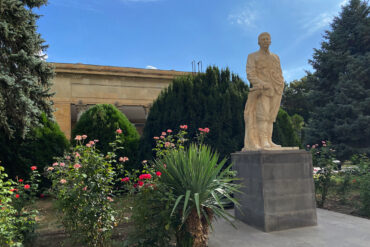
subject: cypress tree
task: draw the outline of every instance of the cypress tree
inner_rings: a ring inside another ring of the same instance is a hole
[[[342,10],[338,17],[335,17],[331,25],[331,30],[325,32],[324,39],[320,49],[316,49],[314,53],[313,58],[310,62],[315,70],[313,74],[308,74],[308,83],[311,87],[309,96],[313,106],[312,118],[307,129],[307,144],[317,143],[321,140],[330,140],[337,152],[337,157],[343,159],[349,158],[352,154],[365,152],[370,154],[370,65],[370,23],[369,6],[367,1],[351,0]]]
[[[152,159],[152,149],[154,144],[153,137],[160,135],[161,131],[169,129],[178,130],[180,125],[187,124],[189,127],[187,136],[191,138],[195,136],[198,128],[210,127],[210,132],[205,142],[220,152],[223,157],[242,148],[244,137],[244,120],[243,115],[244,107],[249,89],[247,85],[237,76],[230,73],[229,69],[221,70],[215,67],[208,67],[205,73],[201,73],[194,75],[189,75],[176,78],[170,86],[161,93],[153,104],[150,110],[141,140],[140,149],[142,159]]]
[[[40,35],[36,31],[37,27],[36,22],[39,17],[32,10],[46,4],[47,0],[7,0],[5,1],[0,1],[0,133],[9,138],[16,136],[24,137],[30,127],[39,124],[39,120],[42,112],[46,113],[48,117],[51,117],[52,110],[51,103],[49,99],[52,95],[49,91],[53,74],[53,68],[44,61],[42,53],[47,47]]]

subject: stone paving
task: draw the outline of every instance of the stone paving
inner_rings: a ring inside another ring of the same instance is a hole
[[[219,220],[214,223],[214,231],[210,234],[209,247],[286,247],[370,247],[370,220],[321,209],[317,209],[318,225],[313,227],[307,227],[275,232],[266,233],[245,224],[239,221],[233,221],[237,228],[233,228],[229,223],[224,220]]]

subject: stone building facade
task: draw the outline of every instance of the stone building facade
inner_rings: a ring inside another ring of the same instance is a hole
[[[65,134],[67,138],[71,138],[71,131],[74,126],[83,112],[93,105],[105,103],[112,104],[122,111],[136,127],[141,134],[142,132],[150,106],[157,97],[161,91],[169,85],[175,77],[190,73],[170,70],[162,70],[144,69],[121,67],[103,66],[80,64],[52,63],[55,67],[56,75],[53,80],[52,92],[56,92],[53,98],[55,109],[54,115],[61,129]]]

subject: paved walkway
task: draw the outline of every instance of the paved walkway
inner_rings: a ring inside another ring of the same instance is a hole
[[[298,247],[370,247],[370,220],[343,214],[321,209],[317,209],[318,225],[313,227],[307,227],[289,230],[267,233],[258,230],[239,221],[235,221],[236,229],[224,220],[220,220],[214,223],[214,232],[210,234],[209,247]]]

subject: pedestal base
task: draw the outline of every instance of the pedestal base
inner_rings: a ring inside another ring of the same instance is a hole
[[[236,209],[235,214],[236,218],[248,224],[267,232],[307,226],[312,226],[317,225],[315,194],[312,172],[312,158],[309,152],[302,150],[283,150],[275,151],[261,150],[259,151],[251,151],[232,153],[232,160],[234,164],[233,168],[238,172],[237,176],[243,180],[239,181],[245,186],[241,189],[243,193],[236,196],[241,204],[241,212]]]

